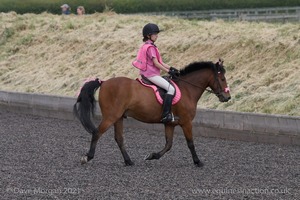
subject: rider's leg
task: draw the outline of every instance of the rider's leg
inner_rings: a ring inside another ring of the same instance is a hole
[[[163,109],[161,122],[165,123],[169,122],[173,122],[174,120],[174,116],[172,112],[171,113],[171,108],[172,102],[174,95],[166,94],[163,102]]]
[[[174,96],[175,90],[175,89],[170,83],[160,76],[156,76],[152,77],[148,77],[148,79],[156,85],[166,90],[167,91],[167,95],[166,93],[163,104],[163,109],[161,122],[165,123],[174,121],[174,117],[172,113],[171,112],[172,101]]]

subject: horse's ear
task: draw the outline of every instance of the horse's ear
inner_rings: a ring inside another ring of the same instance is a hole
[[[220,58],[219,59],[216,63],[215,65],[219,68],[223,68],[223,66],[224,60]]]
[[[216,63],[217,66],[223,67],[223,64],[224,60],[220,58],[219,59]]]
[[[219,58],[219,63],[222,67],[223,66],[224,60],[221,58]]]

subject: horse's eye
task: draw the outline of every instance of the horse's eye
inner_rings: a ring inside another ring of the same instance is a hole
[[[219,78],[220,76],[221,81],[225,81],[225,77],[223,76],[222,75],[220,71],[218,73]]]

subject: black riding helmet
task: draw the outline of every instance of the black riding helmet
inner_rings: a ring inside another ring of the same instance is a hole
[[[143,28],[143,37],[148,37],[146,36],[151,35],[157,33],[161,32],[160,31],[159,28],[156,24],[150,23],[146,24]]]

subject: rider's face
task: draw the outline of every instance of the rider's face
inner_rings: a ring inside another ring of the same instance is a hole
[[[151,35],[150,38],[154,43],[156,41],[158,37],[158,33],[155,33]]]

